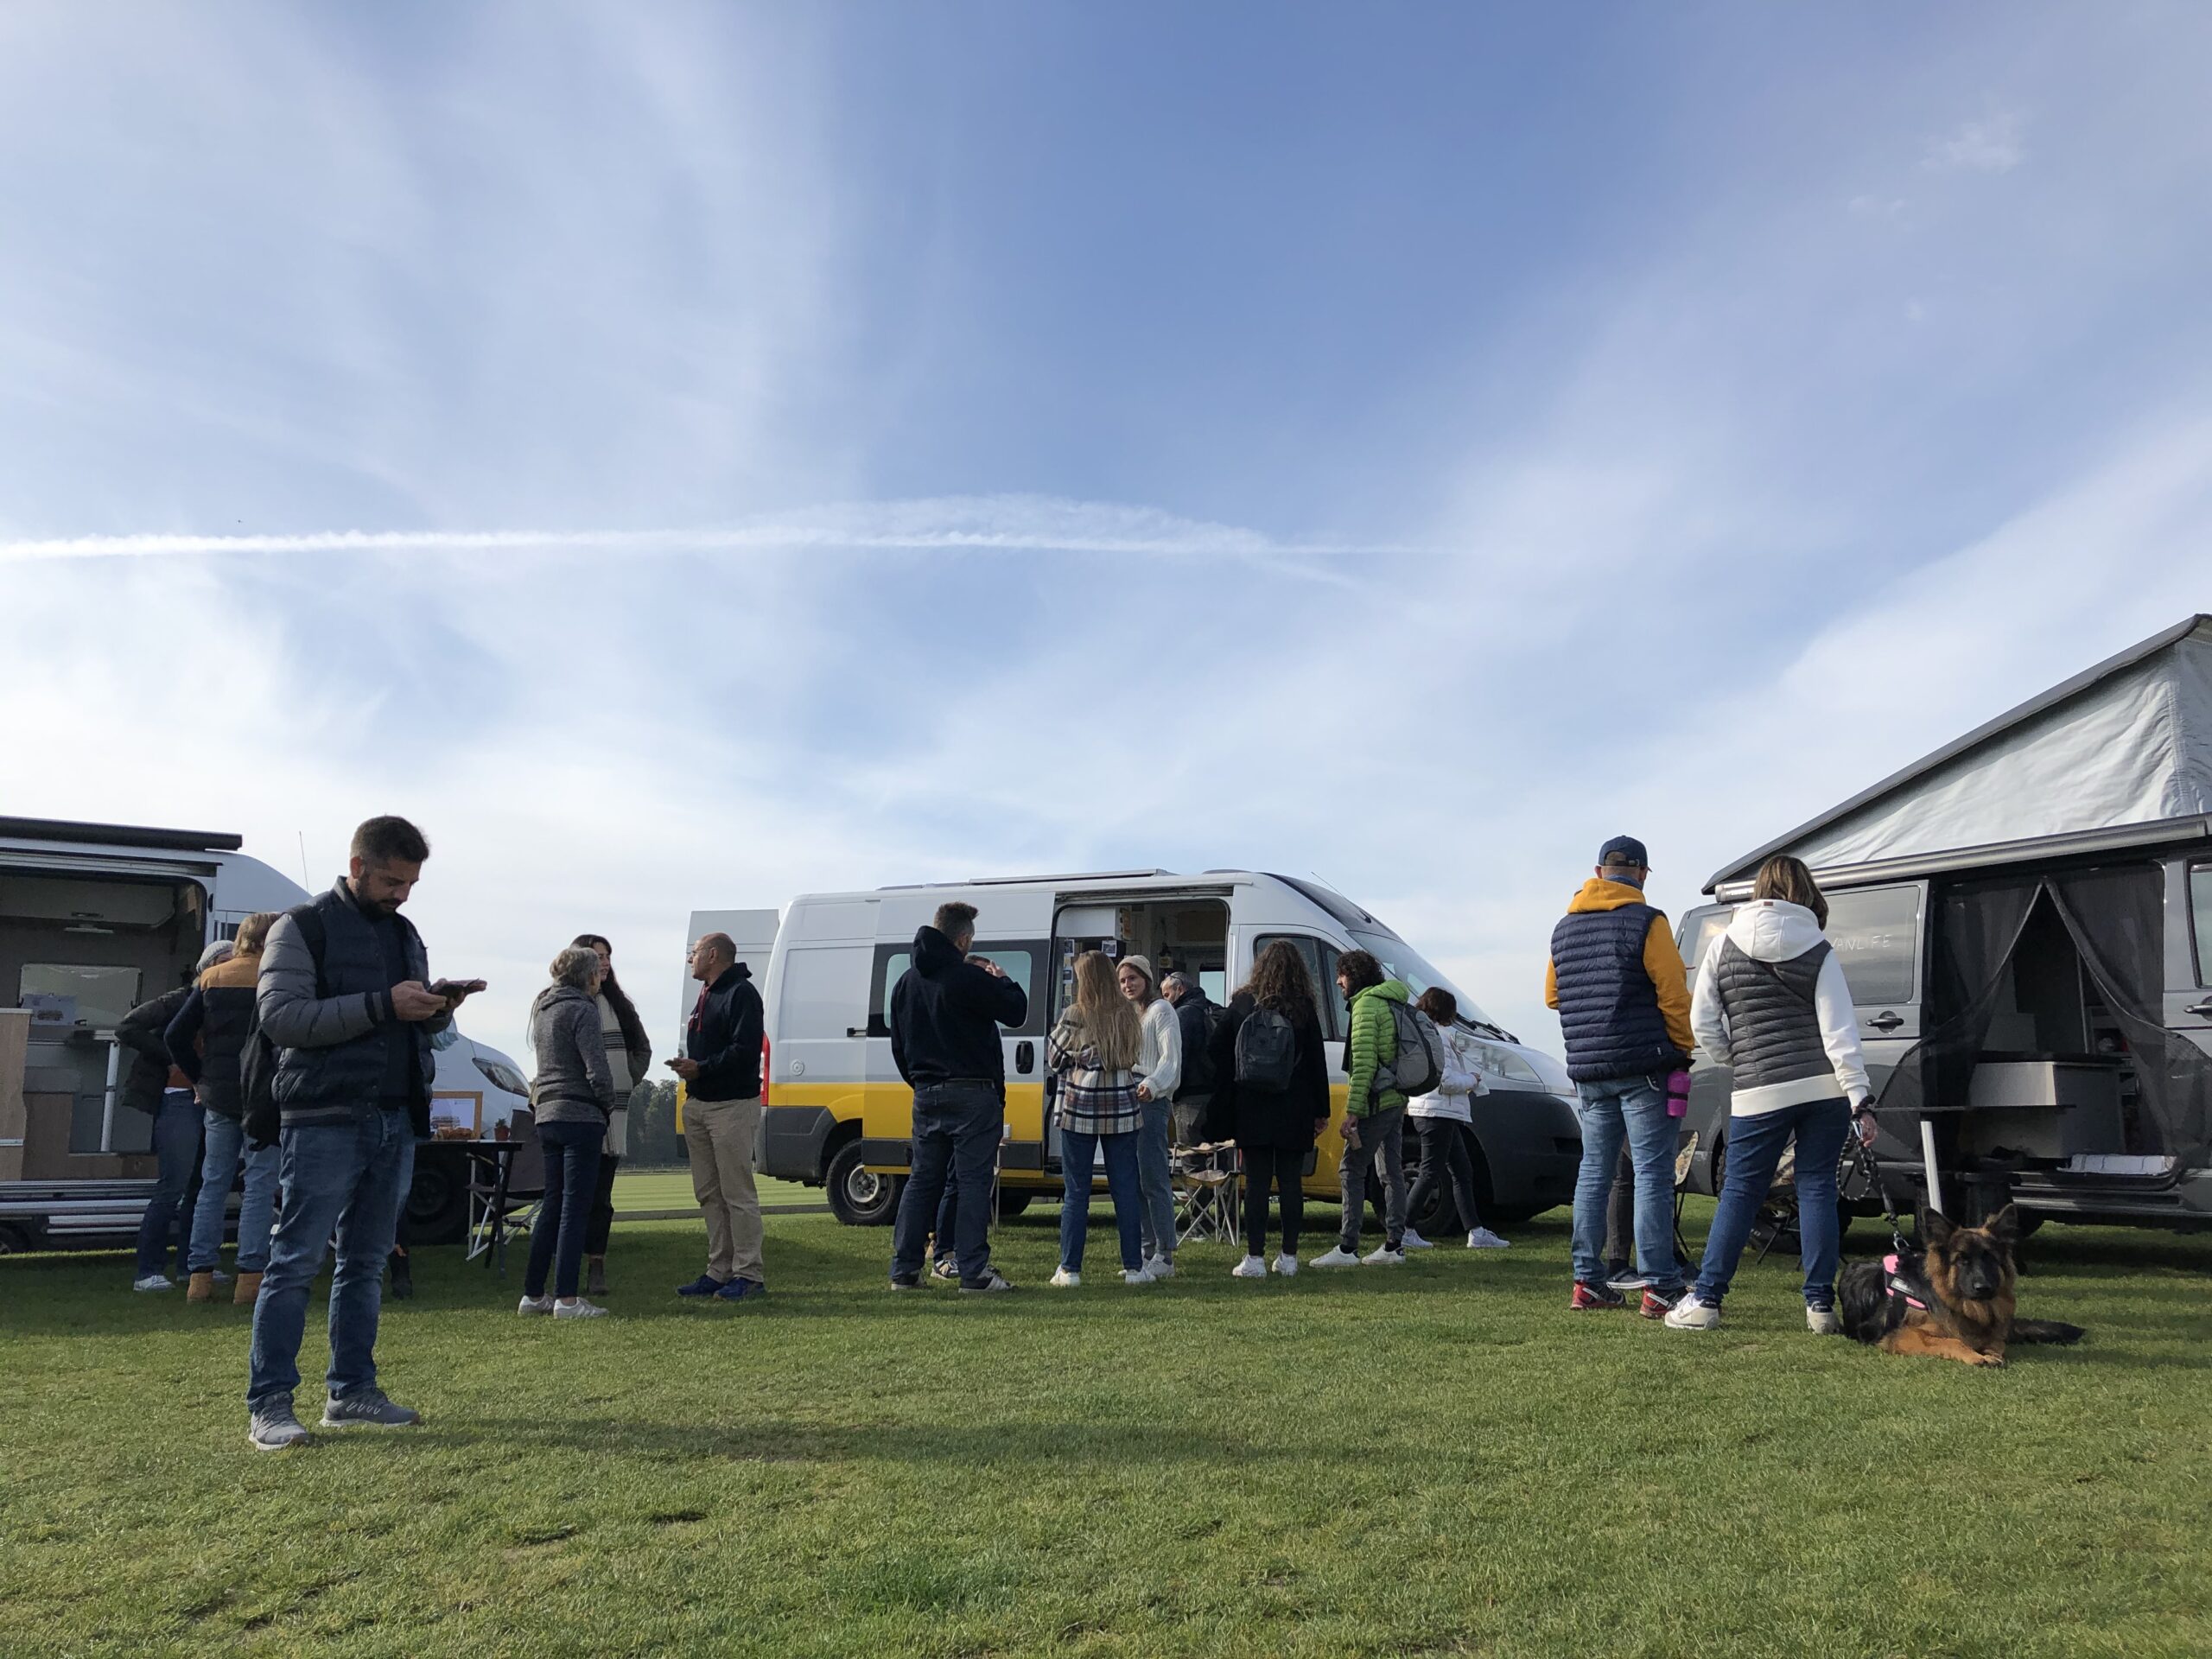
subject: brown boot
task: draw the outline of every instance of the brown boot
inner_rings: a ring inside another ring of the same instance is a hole
[[[213,1280],[212,1271],[197,1271],[190,1274],[186,1300],[189,1302],[211,1302],[213,1298]]]
[[[236,1275],[232,1304],[238,1306],[252,1306],[257,1300],[263,1276],[261,1272],[241,1271]]]

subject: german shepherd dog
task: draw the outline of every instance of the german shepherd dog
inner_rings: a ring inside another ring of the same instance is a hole
[[[1891,1354],[1926,1354],[1987,1368],[2004,1365],[2007,1342],[2071,1344],[2087,1334],[2082,1327],[2059,1322],[2022,1319],[2015,1315],[2016,1214],[2009,1204],[1980,1228],[1964,1229],[1923,1206],[1916,1213],[1921,1254],[1896,1260],[1896,1277],[1904,1292],[1892,1289],[1891,1268],[1884,1262],[1858,1262],[1845,1268],[1838,1285],[1840,1314],[1845,1334]]]

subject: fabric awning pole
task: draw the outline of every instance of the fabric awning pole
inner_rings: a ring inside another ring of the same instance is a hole
[[[1918,1119],[1929,1209],[1938,1214],[1947,1214],[1941,1192],[1935,1136],[1931,1120],[1924,1116]]]

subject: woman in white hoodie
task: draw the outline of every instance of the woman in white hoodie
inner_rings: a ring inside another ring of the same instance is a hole
[[[1706,952],[1693,995],[1692,1024],[1698,1045],[1710,1058],[1733,1069],[1724,1185],[1695,1283],[1665,1319],[1671,1329],[1711,1330],[1787,1142],[1796,1140],[1796,1181],[1807,1323],[1816,1334],[1834,1334],[1841,1329],[1834,1306],[1840,1245],[1837,1171],[1853,1124],[1871,1142],[1874,1127],[1853,1005],[1840,961],[1822,932],[1828,909],[1806,865],[1783,855],[1768,860],[1756,877],[1752,900],[1737,911],[1724,937]]]
[[[1138,1170],[1141,1198],[1141,1235],[1145,1268],[1157,1280],[1173,1276],[1176,1238],[1170,1147],[1173,1095],[1179,1085],[1183,1062],[1180,1027],[1174,1007],[1158,993],[1149,958],[1134,954],[1121,959],[1116,976],[1119,990],[1140,1013],[1141,1038],[1135,1072],[1143,1118],[1138,1145]]]

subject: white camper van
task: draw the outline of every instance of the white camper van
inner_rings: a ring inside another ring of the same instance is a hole
[[[893,1062],[887,1020],[890,993],[908,965],[914,935],[944,902],[963,899],[978,908],[976,948],[1027,989],[1030,1017],[1020,1030],[1004,1033],[1009,1138],[1003,1154],[1002,1205],[1010,1213],[1061,1189],[1058,1135],[1049,1128],[1043,1060],[1046,1033],[1071,990],[1073,958],[1084,949],[1147,955],[1160,973],[1191,972],[1217,1002],[1243,981],[1257,952],[1278,937],[1290,939],[1305,957],[1319,991],[1338,1112],[1347,1083],[1338,1063],[1348,1017],[1333,986],[1340,954],[1364,948],[1417,992],[1438,984],[1453,992],[1491,1084],[1475,1123],[1477,1182],[1486,1217],[1522,1218],[1569,1199],[1581,1148],[1571,1087],[1560,1063],[1489,1022],[1477,1004],[1364,908],[1315,883],[1249,871],[1221,870],[1194,876],[1141,870],[1016,878],[798,897],[782,912],[695,912],[690,933],[728,931],[757,977],[765,958],[766,1046],[760,1166],[768,1175],[825,1186],[832,1210],[849,1224],[889,1222],[909,1165],[912,1099]],[[1339,1146],[1332,1132],[1306,1173],[1308,1192],[1333,1197]]]
[[[54,1241],[119,1237],[135,1232],[155,1178],[150,1118],[118,1105],[118,1085],[130,1061],[114,1039],[115,1027],[132,1007],[184,982],[207,943],[232,936],[246,915],[304,904],[311,895],[271,868],[241,853],[238,836],[0,817],[0,1250]],[[486,1133],[526,1102],[527,1086],[510,1058],[452,1031],[441,1034],[432,1103],[433,1124]],[[428,1144],[421,1149],[408,1213],[417,1240],[458,1238],[465,1221],[466,1169]]]

